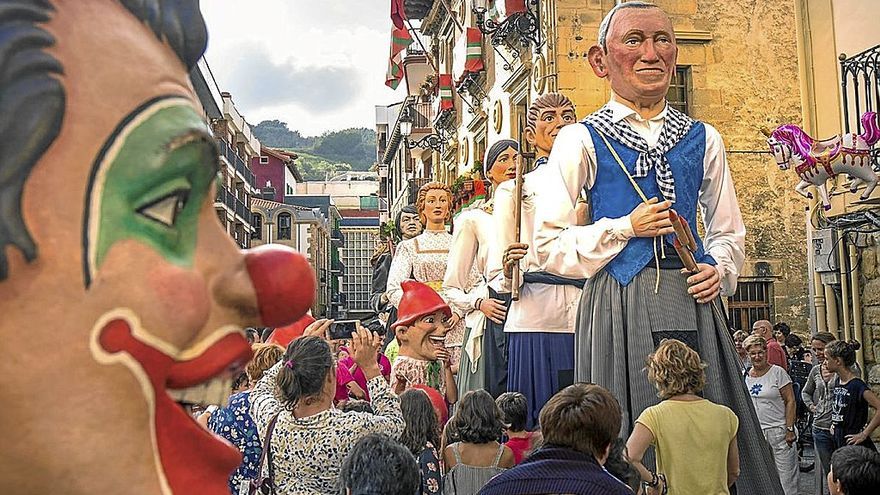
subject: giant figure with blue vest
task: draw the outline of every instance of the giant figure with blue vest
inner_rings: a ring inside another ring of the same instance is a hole
[[[744,257],[745,232],[720,134],[710,125],[696,121],[668,105],[665,97],[676,66],[677,48],[671,20],[660,8],[646,2],[629,2],[616,5],[601,22],[598,43],[589,51],[589,62],[596,76],[610,80],[612,99],[578,125],[570,125],[559,132],[547,166],[555,169],[555,182],[549,181],[538,195],[534,241],[543,266],[561,276],[587,278],[580,303],[575,334],[575,379],[604,386],[617,396],[623,412],[622,436],[628,434],[644,409],[658,402],[657,393],[642,371],[646,357],[664,337],[680,339],[696,350],[707,365],[704,398],[729,406],[739,418],[738,442],[742,469],[737,485],[739,493],[782,494],[780,482],[743,380],[734,345],[728,331],[719,296],[733,294]],[[698,208],[705,227],[705,236],[696,239],[697,271],[686,272],[672,245],[672,210],[696,227]],[[577,226],[571,209],[584,190],[589,194],[591,225]]]

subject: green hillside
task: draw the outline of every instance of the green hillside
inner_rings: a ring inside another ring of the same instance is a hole
[[[287,123],[277,120],[266,120],[253,127],[254,134],[261,143],[270,147],[289,149],[300,156],[297,164],[305,180],[322,180],[337,173],[348,171],[367,171],[374,165],[376,151],[375,132],[366,128],[353,128],[326,132],[320,136],[302,136],[298,131],[289,129]]]

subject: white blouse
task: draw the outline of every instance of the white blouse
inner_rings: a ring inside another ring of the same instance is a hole
[[[460,213],[454,220],[454,229],[451,248],[443,283],[444,294],[448,299],[455,312],[461,316],[465,316],[474,311],[477,299],[488,297],[485,280],[488,280],[487,262],[490,245],[495,242],[495,227],[492,215],[492,201],[477,207],[471,208]]]
[[[582,123],[564,127],[558,134],[546,167],[553,170],[542,184],[541,199],[538,203],[535,220],[537,232],[535,238],[539,258],[548,271],[564,276],[588,278],[596,274],[622,250],[633,235],[631,223],[628,215],[620,218],[603,218],[587,226],[575,226],[572,208],[584,187],[589,188],[594,184],[597,169],[595,147],[588,129]],[[735,292],[737,279],[745,259],[745,229],[739,209],[722,139],[717,129],[705,123],[706,139],[703,180],[699,193],[699,202],[706,233],[703,239],[706,251],[718,262],[716,268],[722,280],[722,295],[731,295]],[[609,103],[615,121],[624,120],[653,147],[658,141],[667,109],[652,119],[643,119],[632,109],[613,100]]]
[[[520,284],[520,299],[511,303],[505,325],[505,332],[560,332],[573,333],[581,289],[566,285],[532,284]],[[495,221],[497,241],[490,246],[488,267],[490,282],[495,291],[507,293],[511,291],[511,281],[503,277],[502,255],[509,245],[516,242],[514,223],[514,181],[506,181],[499,186],[494,197],[495,205],[493,215]],[[528,252],[520,263],[523,272],[554,271],[547,269],[539,259],[535,241],[535,214],[542,199],[542,191],[548,190],[548,179],[558,175],[545,164],[524,176],[520,241],[529,245]],[[571,218],[575,218],[574,206],[569,205]]]

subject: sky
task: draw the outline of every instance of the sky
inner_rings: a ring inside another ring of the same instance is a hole
[[[390,54],[390,0],[201,0],[201,9],[208,27],[209,39],[206,57],[221,91],[230,91],[237,108],[252,126],[263,120],[277,119],[286,122],[290,129],[299,131],[305,136],[319,135],[324,132],[352,127],[375,128],[375,105],[386,105],[403,99],[406,92],[402,83],[395,92],[383,84]]]

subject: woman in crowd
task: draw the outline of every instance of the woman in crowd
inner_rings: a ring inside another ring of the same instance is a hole
[[[788,373],[779,366],[770,364],[767,358],[767,341],[763,338],[753,334],[744,341],[743,347],[747,350],[753,366],[746,375],[746,384],[751,396],[765,438],[771,447],[785,495],[793,495],[797,492],[799,468],[797,455],[795,423],[796,419],[796,406],[792,383]]]
[[[716,404],[699,396],[705,384],[705,366],[697,353],[681,341],[670,339],[661,342],[653,354],[648,355],[646,368],[649,380],[656,388],[661,402],[644,410],[637,420],[627,444],[629,458],[641,475],[641,479],[661,493],[667,488],[669,495],[707,494],[726,494],[739,475],[739,456],[736,438],[739,424],[738,418],[728,407]],[[655,446],[657,471],[653,472],[643,465],[642,460],[649,445]]]
[[[440,494],[442,489],[442,482],[438,450],[440,443],[440,426],[431,401],[426,392],[419,389],[409,389],[400,395],[400,403],[405,425],[400,441],[417,458],[421,479],[421,494]]]
[[[357,365],[352,357],[348,348],[343,346],[340,349],[338,357],[338,365],[347,369],[353,378],[356,384],[363,390],[365,395],[364,400],[370,401],[369,394],[367,391],[366,378],[362,370]],[[377,354],[377,363],[380,368],[381,374],[386,381],[390,381],[391,369],[391,364],[388,358],[379,351]]]
[[[868,424],[868,406],[873,407],[876,411],[880,411],[880,400],[865,382],[855,375],[852,369],[856,359],[856,352],[860,347],[860,343],[856,341],[845,342],[836,341],[829,344],[825,350],[826,365],[828,370],[838,375],[831,393],[832,421],[831,431],[836,449],[848,445],[857,445],[876,450],[870,436],[880,423],[880,413],[876,413]]]
[[[365,374],[376,415],[354,412],[344,413],[332,407],[336,388],[336,366],[328,343],[323,337],[328,325],[308,328],[304,336],[290,343],[281,361],[268,370],[250,394],[251,411],[265,444],[270,449],[272,469],[277,493],[290,494],[336,494],[341,464],[353,445],[361,438],[371,433],[383,433],[397,440],[404,426],[398,398],[392,393],[376,362],[376,353],[381,341],[380,337],[360,327],[352,337],[351,348],[355,361]],[[273,420],[276,424],[270,437],[266,438],[269,425]]]
[[[455,441],[443,449],[443,458],[445,469],[444,494],[475,494],[493,477],[506,469],[514,466],[514,456],[511,449],[498,442],[504,427],[501,418],[501,414],[491,395],[484,390],[468,391],[460,401],[447,427],[449,437]]]
[[[749,334],[742,330],[737,330],[733,335],[734,342],[736,351],[742,363],[742,368],[747,369],[751,367],[751,363],[748,357],[748,353],[742,346],[743,341],[747,338]]]
[[[246,389],[230,396],[228,405],[212,413],[207,421],[208,427],[215,433],[221,436],[238,448],[242,455],[242,463],[229,479],[229,487],[232,494],[240,493],[241,486],[258,477],[258,469],[262,448],[255,424],[249,413],[249,397],[251,389],[271,366],[278,362],[285,350],[281,347],[273,344],[257,344],[252,345],[254,356],[246,367]]]
[[[814,444],[815,460],[817,466],[816,473],[816,494],[829,493],[825,480],[830,466],[830,458],[834,448],[833,438],[830,431],[831,425],[831,392],[837,375],[827,370],[825,352],[826,346],[837,339],[831,333],[821,332],[813,336],[811,342],[811,348],[817,364],[812,368],[801,394],[802,399],[813,415],[813,425],[812,436]]]
[[[511,449],[514,455],[515,464],[518,464],[542,444],[543,438],[540,431],[527,431],[526,426],[528,415],[528,403],[526,397],[518,392],[507,392],[496,398],[496,404],[501,412],[505,429],[504,433],[507,438],[505,445]]]

